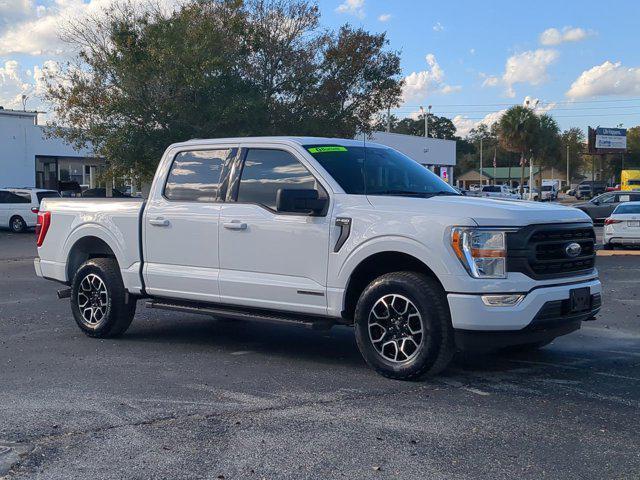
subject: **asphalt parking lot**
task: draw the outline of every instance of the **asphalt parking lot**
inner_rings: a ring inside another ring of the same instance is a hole
[[[366,367],[357,350],[352,331],[344,327],[321,332],[295,327],[212,319],[194,315],[145,309],[141,303],[129,333],[117,340],[96,340],[83,336],[72,320],[68,300],[56,300],[57,284],[36,278],[31,264],[35,251],[33,234],[13,235],[0,231],[0,475],[12,479],[158,479],[171,478],[207,479],[400,478],[466,479],[477,478],[638,479],[640,467],[640,256],[621,252],[597,258],[604,289],[604,307],[597,320],[534,354],[459,356],[441,377],[418,383],[396,382],[380,377]]]

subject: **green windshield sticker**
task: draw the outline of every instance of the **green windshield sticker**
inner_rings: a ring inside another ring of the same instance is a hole
[[[345,147],[341,146],[323,146],[321,147],[316,147],[308,148],[308,151],[313,154],[316,153],[337,152],[345,152],[349,151]]]

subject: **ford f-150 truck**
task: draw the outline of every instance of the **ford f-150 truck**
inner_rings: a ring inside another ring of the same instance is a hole
[[[397,379],[412,379],[443,370],[457,350],[514,348],[534,349],[577,329],[596,314],[601,304],[601,287],[595,267],[594,232],[590,218],[581,210],[546,204],[462,196],[436,175],[405,155],[382,145],[340,139],[269,137],[197,140],[171,145],[161,159],[147,199],[45,199],[38,214],[36,274],[66,284],[58,296],[70,297],[72,313],[79,327],[91,337],[114,337],[126,331],[134,316],[137,301],[144,299],[148,307],[243,319],[296,323],[319,328],[340,324],[354,326],[357,344],[367,363],[381,374]]]

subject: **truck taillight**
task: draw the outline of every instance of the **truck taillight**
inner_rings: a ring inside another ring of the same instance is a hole
[[[51,213],[47,211],[48,212],[38,212],[37,222],[36,224],[35,231],[37,239],[37,247],[41,247],[43,243],[51,222]]]

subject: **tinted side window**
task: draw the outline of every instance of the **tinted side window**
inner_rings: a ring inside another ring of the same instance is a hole
[[[316,183],[315,179],[311,174],[297,159],[287,152],[281,150],[259,149],[250,149],[247,153],[240,181],[237,201],[245,203],[256,203],[275,210],[276,206],[276,196],[279,189],[321,189]]]
[[[220,185],[221,173],[226,160],[235,154],[236,149],[219,149],[217,150],[206,150],[182,152],[176,155],[166,182],[164,194],[167,199],[179,201],[210,202],[216,201]]]
[[[27,204],[31,202],[30,198],[26,198],[20,195],[18,195],[8,191],[4,191],[6,192],[3,192],[4,196],[2,203],[23,204],[27,203]]]
[[[0,191],[0,204],[5,203],[7,203],[7,196],[5,191]]]
[[[59,198],[60,194],[57,192],[51,191],[47,191],[49,192],[37,192],[36,195],[39,203],[45,198]]]

